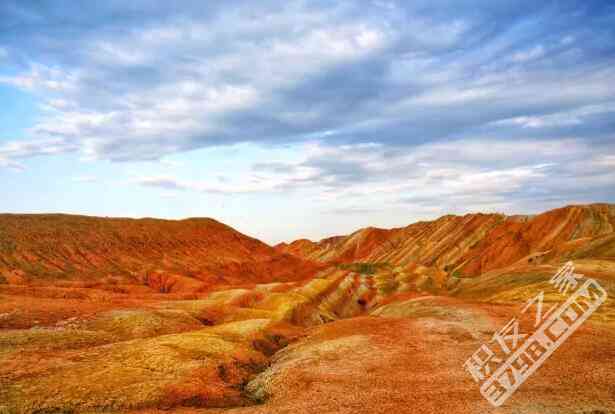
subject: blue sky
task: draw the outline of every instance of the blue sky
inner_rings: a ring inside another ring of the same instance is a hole
[[[3,0],[0,4],[0,176],[3,192],[0,208],[2,212],[61,212],[111,216],[183,218],[193,216],[212,216],[246,233],[271,243],[303,237],[315,239],[368,226],[393,227],[449,213],[483,212],[532,213],[572,203],[615,202],[615,3],[606,1],[510,2],[480,1],[207,1],[115,1],[75,3]]]

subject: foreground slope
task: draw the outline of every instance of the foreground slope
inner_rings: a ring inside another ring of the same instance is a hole
[[[0,330],[0,413],[147,413],[160,412],[193,413],[414,413],[486,413],[490,408],[462,364],[481,345],[518,313],[525,299],[540,291],[556,267],[537,266],[538,272],[518,283],[509,275],[488,290],[499,295],[495,300],[469,289],[470,300],[417,291],[397,292],[382,288],[386,274],[370,276],[336,270],[325,271],[308,282],[277,283],[215,292],[195,300],[160,300],[129,309],[103,311],[29,329]],[[604,304],[498,412],[507,413],[607,413],[615,409],[613,359],[615,355],[615,311],[611,302]],[[615,294],[615,273],[602,274],[601,280],[611,297]],[[545,298],[549,305],[562,298],[551,295]],[[507,301],[500,301],[503,292]]]

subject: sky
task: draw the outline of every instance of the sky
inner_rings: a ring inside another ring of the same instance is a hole
[[[615,3],[611,1],[420,1],[292,1],[179,1],[109,0],[102,2],[3,0],[0,4],[0,212],[21,213],[59,212],[103,216],[180,218],[211,217],[269,243],[344,234],[365,226],[394,227],[443,215],[473,212],[535,213],[570,204],[615,201]]]

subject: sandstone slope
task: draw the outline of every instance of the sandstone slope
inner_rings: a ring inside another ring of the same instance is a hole
[[[178,221],[154,219],[103,218],[55,214],[45,215],[23,215],[1,214],[0,219],[0,282],[19,284],[23,282],[51,282],[56,285],[66,282],[82,281],[92,283],[104,280],[124,283],[137,280],[163,293],[174,291],[193,291],[213,285],[218,285],[300,279],[313,273],[314,267],[300,259],[277,251],[260,241],[242,234],[226,225],[209,218],[195,218]]]
[[[389,229],[367,228],[359,230],[347,236],[337,236],[314,242],[304,239],[287,244],[280,244],[275,247],[280,251],[293,254],[301,258],[334,264],[363,262],[370,263],[384,263],[402,267],[414,264],[436,268],[451,274],[463,276],[477,276],[492,270],[511,265],[521,260],[557,263],[566,257],[583,254],[586,258],[615,259],[615,246],[613,236],[615,225],[615,205],[601,204],[563,207],[533,216],[507,216],[500,214],[469,214],[462,216],[447,215],[433,221],[418,222],[402,228]]]

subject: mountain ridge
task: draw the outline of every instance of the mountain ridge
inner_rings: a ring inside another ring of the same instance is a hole
[[[189,218],[181,220],[171,220],[151,218],[115,218],[62,214],[0,214],[0,272],[16,278],[23,277],[36,280],[52,278],[69,279],[98,279],[106,277],[137,278],[147,278],[148,273],[164,273],[194,279],[193,287],[205,288],[209,285],[288,280],[304,277],[314,271],[316,267],[296,257],[278,251],[257,239],[243,234],[229,226],[211,218]]]
[[[506,215],[499,213],[470,213],[463,215],[445,215],[430,221],[421,221],[402,227],[388,229],[365,227],[345,236],[335,236],[315,242],[305,239],[300,239],[290,243],[282,243],[275,246],[279,251],[289,253],[307,260],[335,264],[357,262],[384,262],[404,266],[413,262],[427,266],[433,266],[446,271],[456,271],[468,276],[477,276],[482,273],[511,264],[529,255],[554,249],[557,245],[579,239],[600,237],[612,233],[615,226],[615,205],[606,203],[595,203],[586,205],[570,205],[533,215]]]

